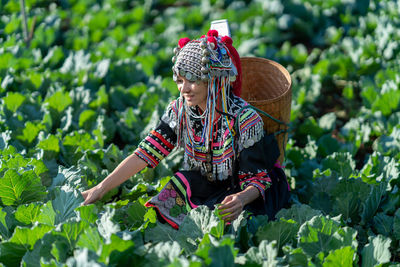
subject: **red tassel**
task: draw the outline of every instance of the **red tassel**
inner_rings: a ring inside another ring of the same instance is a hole
[[[227,36],[223,36],[221,39],[221,41],[227,45],[232,45],[233,41],[231,37]]]
[[[207,32],[207,36],[209,36],[212,37],[210,36],[218,37],[218,31],[216,30],[210,30]]]
[[[229,51],[232,56],[233,62],[236,67],[238,74],[236,79],[233,83],[233,92],[235,95],[240,97],[242,89],[242,73],[240,57],[237,51],[233,46],[232,43],[233,43],[232,39],[228,36],[224,36],[222,39]]]
[[[178,43],[179,47],[182,48],[189,42],[192,41],[187,37],[183,38],[181,38]]]

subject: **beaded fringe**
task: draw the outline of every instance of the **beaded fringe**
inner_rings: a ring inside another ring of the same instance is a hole
[[[178,136],[178,141],[177,145],[184,148],[188,141],[188,137],[186,134],[180,135],[187,129],[182,129],[186,126],[180,123],[178,118],[177,111],[179,114],[179,108],[183,101],[179,98],[176,102],[170,105],[162,117],[162,120],[169,125]],[[238,148],[239,153],[244,149],[250,147],[259,141],[263,136],[263,123],[261,119],[254,124],[256,125],[250,127],[243,132],[240,133]],[[231,157],[224,158],[222,162],[213,165],[213,180],[224,180],[233,174],[234,155],[229,156]],[[185,153],[184,155],[183,170],[199,170],[203,175],[207,175],[206,163],[192,157]],[[235,97],[236,106],[233,111],[233,115],[241,106],[247,105],[245,101],[239,98]],[[222,126],[220,130],[223,134],[228,128],[227,123],[222,123]],[[222,136],[216,141],[219,142],[224,141]],[[225,151],[232,147],[230,146],[225,146]],[[247,117],[254,117],[254,112]],[[201,152],[207,151],[207,149],[201,149]],[[175,105],[176,110],[171,106]],[[197,148],[192,150],[196,152]],[[225,137],[229,139],[229,136]]]
[[[240,152],[245,148],[251,147],[252,146],[259,141],[260,141],[264,134],[263,127],[263,122],[262,121],[258,122],[257,122],[255,126],[247,130],[243,133],[241,133],[239,140],[239,152]]]

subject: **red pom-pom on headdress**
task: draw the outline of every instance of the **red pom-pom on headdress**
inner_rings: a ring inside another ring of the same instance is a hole
[[[207,36],[209,36],[212,37],[210,36],[218,37],[218,31],[216,30],[210,30],[207,32]]]
[[[227,45],[232,45],[233,41],[231,37],[227,36],[223,36],[221,39],[222,42]]]
[[[181,38],[178,43],[179,47],[182,48],[189,42],[192,41],[187,37],[183,38]]]

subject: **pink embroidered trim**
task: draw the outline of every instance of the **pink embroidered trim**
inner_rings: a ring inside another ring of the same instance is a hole
[[[190,197],[191,199],[191,191],[190,186],[188,182],[184,176],[179,172],[176,173],[176,174],[183,182],[186,185],[187,189],[187,198],[192,208],[197,208],[198,206],[191,202]]]
[[[152,204],[148,202],[146,202],[144,206],[148,207],[152,207],[155,208],[163,219],[167,221],[166,222],[172,226],[173,228],[178,230],[179,228],[178,224],[177,224],[171,220],[166,217],[166,216],[161,213],[158,207],[153,204]]]
[[[149,136],[145,139],[148,141],[153,145],[156,147],[166,156],[170,153],[164,148],[155,140],[151,137]]]
[[[284,166],[280,165],[279,159],[274,165],[274,167],[280,168],[284,168],[287,166]]]

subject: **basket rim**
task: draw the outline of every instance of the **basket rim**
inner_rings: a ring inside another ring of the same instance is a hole
[[[243,67],[243,61],[246,62],[257,62],[272,65],[282,72],[282,73],[285,77],[288,83],[288,85],[285,91],[279,96],[274,98],[263,100],[247,100],[248,103],[268,103],[275,102],[286,96],[287,94],[291,93],[292,81],[291,77],[287,69],[277,62],[269,59],[258,57],[240,57],[241,63]]]

